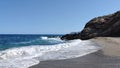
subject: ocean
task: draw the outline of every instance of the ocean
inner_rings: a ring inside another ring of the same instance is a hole
[[[52,60],[60,60],[74,58],[82,56],[98,51],[101,48],[99,47],[94,45],[96,44],[89,40],[83,41],[79,39],[67,41],[65,40],[61,40],[60,38],[62,35],[43,34],[38,35],[24,34],[3,34],[1,35],[0,36],[0,68],[27,68],[31,66],[35,65],[41,62],[41,61]]]

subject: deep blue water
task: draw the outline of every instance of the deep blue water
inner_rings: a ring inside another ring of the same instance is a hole
[[[27,68],[33,65],[37,64],[41,61],[52,60],[59,60],[74,58],[86,55],[87,54],[95,52],[99,50],[101,48],[94,46],[92,45],[94,45],[91,41],[87,40],[88,41],[83,41],[78,39],[74,40],[66,41],[59,39],[61,38],[59,37],[63,35],[26,35],[21,34],[23,35],[17,34],[12,35],[8,34],[10,35],[0,35],[0,68]]]
[[[37,45],[49,45],[61,43],[61,41],[54,39],[63,35],[58,35],[46,34],[48,35],[42,34],[38,35],[26,34],[1,34],[0,37],[0,50],[4,50],[9,48],[18,47],[24,46]]]

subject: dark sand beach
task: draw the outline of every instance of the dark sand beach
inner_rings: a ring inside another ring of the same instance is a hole
[[[95,42],[101,46],[102,48],[100,51],[90,54],[80,57],[76,58],[61,60],[57,60],[43,61],[41,62],[37,65],[30,67],[31,68],[120,68],[120,41],[119,43],[120,38],[119,38],[103,37],[101,38],[95,38],[90,40],[94,42]]]

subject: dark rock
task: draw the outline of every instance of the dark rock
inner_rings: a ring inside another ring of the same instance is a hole
[[[61,37],[62,40],[68,40],[79,39],[79,35],[81,34],[77,33],[69,33],[71,34],[67,34]]]
[[[78,33],[71,34],[67,34],[61,37],[61,39],[69,40],[78,39],[86,40],[89,39],[96,37],[118,37],[119,36],[120,38],[120,11],[116,12],[116,13],[104,16],[102,16],[94,18],[87,23],[82,31]]]

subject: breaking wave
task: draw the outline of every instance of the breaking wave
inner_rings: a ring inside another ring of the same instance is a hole
[[[32,44],[37,42],[39,44],[40,43],[45,44],[49,43],[47,44],[54,44],[66,42],[62,40],[61,41],[60,37],[56,37],[50,38],[46,36],[41,36],[43,37],[37,38],[37,39],[24,42],[14,43],[12,44]]]
[[[33,65],[37,64],[41,61],[50,60],[57,60],[66,59],[78,57],[83,56],[87,54],[95,52],[99,50],[100,48],[98,46],[94,46],[95,44],[88,40],[89,41],[73,40],[72,41],[68,41],[63,43],[52,45],[44,45],[46,46],[38,45],[34,45],[21,47],[8,49],[3,51],[0,51],[0,68],[27,68]],[[43,37],[40,39],[47,40],[57,40],[62,42],[63,41],[58,38],[51,38]]]

